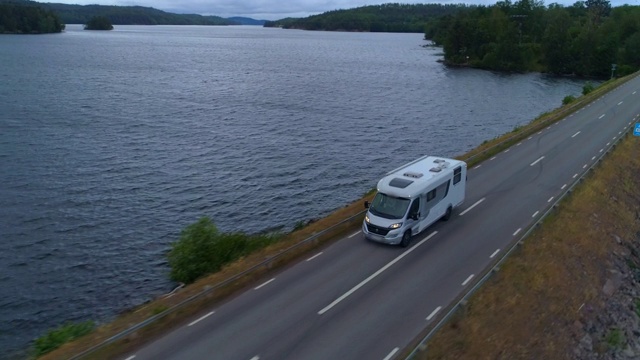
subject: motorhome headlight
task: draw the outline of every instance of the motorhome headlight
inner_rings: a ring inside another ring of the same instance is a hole
[[[368,215],[365,215],[365,221],[366,223],[370,223],[370,219],[369,219]]]
[[[390,225],[389,228],[392,229],[397,229],[401,227],[402,225],[402,223],[397,223]]]

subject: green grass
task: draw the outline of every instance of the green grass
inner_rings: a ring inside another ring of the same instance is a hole
[[[80,323],[68,323],[63,325],[56,329],[50,331],[46,334],[36,340],[34,345],[35,349],[35,356],[38,357],[43,355],[59,347],[68,342],[83,336],[92,332],[95,326],[94,322],[90,321]]]
[[[606,343],[612,348],[620,348],[624,345],[625,341],[624,335],[620,329],[615,328],[609,331],[605,338]]]

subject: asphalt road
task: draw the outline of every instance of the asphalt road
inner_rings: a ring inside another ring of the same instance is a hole
[[[640,78],[635,78],[581,110],[469,170],[466,201],[448,222],[439,222],[414,238],[411,247],[406,249],[367,242],[360,233],[355,233],[314,254],[226,302],[185,321],[183,325],[123,359],[227,359],[231,360],[304,359],[392,359],[454,299],[471,286],[487,266],[553,203],[635,120],[640,110]]]

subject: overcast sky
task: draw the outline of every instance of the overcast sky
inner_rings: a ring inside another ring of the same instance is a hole
[[[182,13],[193,13],[205,15],[215,15],[224,17],[239,16],[244,16],[256,19],[276,20],[288,17],[304,17],[332,10],[353,8],[362,6],[396,2],[405,4],[426,3],[458,3],[481,4],[485,5],[494,4],[497,0],[454,0],[450,1],[444,0],[439,1],[393,0],[305,0],[59,0],[47,1],[39,0],[43,2],[49,2],[84,5],[90,4],[127,6],[134,5],[152,7],[169,12]],[[633,5],[640,5],[639,0],[610,0],[613,7],[626,3]],[[556,0],[554,1],[545,1],[545,5],[554,2],[569,6],[576,0]]]

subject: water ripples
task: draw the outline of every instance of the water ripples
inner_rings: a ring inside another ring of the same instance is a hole
[[[182,228],[203,216],[210,216],[223,231],[256,232],[272,229],[291,229],[295,223],[322,216],[359,198],[387,171],[425,154],[458,155],[560,104],[565,95],[579,93],[582,82],[536,75],[502,75],[468,69],[446,69],[436,62],[432,50],[422,48],[421,34],[375,34],[307,32],[249,27],[119,27],[109,34],[87,33],[72,25],[61,35],[28,37],[7,35],[0,38],[0,185],[0,346],[9,355],[53,327],[67,321],[104,320],[171,289],[165,255]]]

